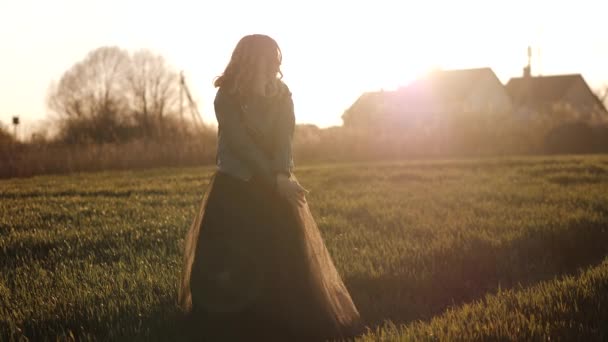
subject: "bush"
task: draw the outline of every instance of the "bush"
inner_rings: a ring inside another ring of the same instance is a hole
[[[14,143],[15,141],[14,137],[3,124],[0,123],[0,147]]]
[[[560,125],[552,129],[545,137],[545,151],[552,154],[557,153],[565,154],[586,153],[595,152],[596,150],[594,132],[592,128],[587,123],[581,122],[568,122]]]

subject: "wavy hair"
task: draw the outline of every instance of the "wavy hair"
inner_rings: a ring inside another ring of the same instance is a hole
[[[226,88],[228,92],[236,95],[241,98],[245,98],[252,94],[254,80],[257,67],[260,62],[265,63],[268,70],[276,70],[277,75],[276,82],[272,82],[272,94],[280,93],[283,74],[280,69],[282,61],[282,53],[280,48],[275,40],[267,35],[259,34],[253,34],[242,37],[237,44],[232,54],[230,61],[222,74],[215,79],[214,86],[218,88]]]

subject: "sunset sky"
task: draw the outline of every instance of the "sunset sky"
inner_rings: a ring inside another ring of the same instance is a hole
[[[605,23],[608,12],[608,4],[601,0],[557,1],[491,1],[487,0],[433,1],[269,1],[220,1],[60,0],[0,0],[0,122],[8,126],[12,115],[19,114],[26,129],[46,116],[45,99],[49,85],[93,49],[106,45],[115,45],[130,50],[146,48],[161,54],[177,69],[183,69],[205,122],[216,124],[212,103],[215,90],[211,84],[214,77],[222,72],[238,39],[249,33],[264,33],[276,38],[283,51],[285,80],[293,91],[297,123],[313,123],[323,127],[341,124],[340,114],[365,90],[388,89],[404,84],[433,67],[449,68],[492,67],[502,82],[519,75],[527,60],[526,49],[531,44],[534,48],[533,74],[581,73],[594,90],[608,84],[608,36]]]

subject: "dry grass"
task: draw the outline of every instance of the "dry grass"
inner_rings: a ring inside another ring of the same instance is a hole
[[[90,144],[84,145],[50,144],[18,144],[6,145],[0,149],[0,157],[2,161],[0,168],[0,178],[23,177],[46,174],[55,174],[109,170],[143,169],[155,167],[178,166],[189,166],[211,164],[215,161],[216,145],[216,138],[210,136],[195,140],[158,142],[154,141],[133,141],[125,143]]]

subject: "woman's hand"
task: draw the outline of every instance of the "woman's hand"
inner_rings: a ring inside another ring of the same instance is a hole
[[[278,174],[276,178],[277,184],[277,190],[280,195],[288,200],[292,205],[296,206],[300,206],[306,204],[305,194],[309,194],[309,191],[301,186],[298,182],[290,179],[287,175],[283,174]]]

